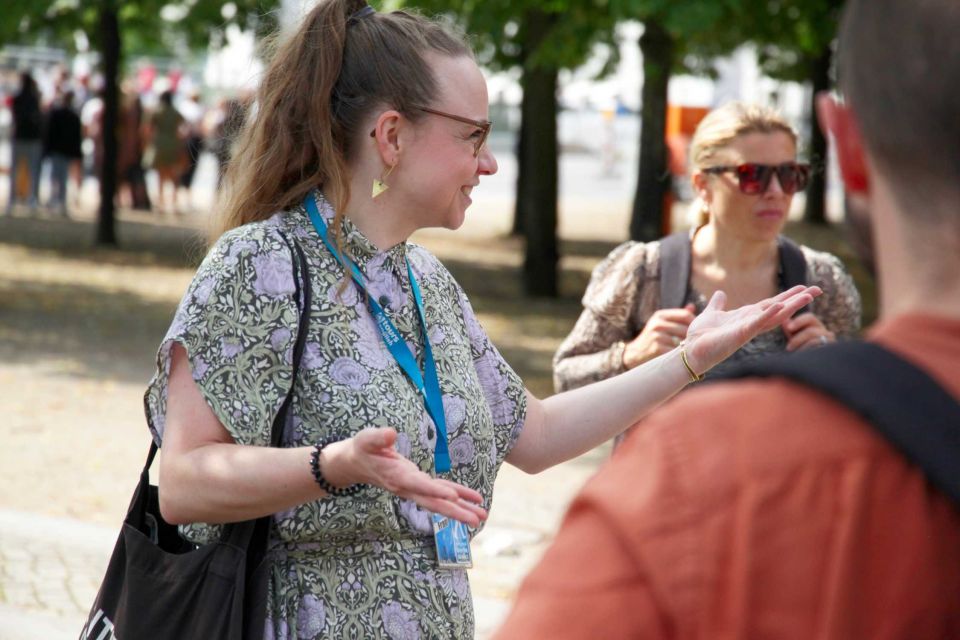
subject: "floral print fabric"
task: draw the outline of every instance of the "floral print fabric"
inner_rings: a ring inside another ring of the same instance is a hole
[[[384,345],[363,295],[323,245],[301,207],[226,233],[209,253],[185,295],[158,353],[158,371],[148,387],[145,400],[150,428],[158,443],[163,437],[171,346],[175,341],[186,349],[194,378],[206,401],[238,444],[267,445],[270,426],[291,384],[292,352],[298,320],[290,250],[280,233],[297,240],[307,258],[313,292],[307,341],[282,439],[283,446],[305,446],[326,437],[345,438],[369,426],[396,428],[398,451],[432,474],[436,428],[417,392]],[[273,566],[266,638],[287,639],[342,638],[468,638],[473,636],[473,609],[466,571],[437,568],[429,514],[411,502],[370,486],[351,498],[324,498],[275,515],[271,546]],[[462,289],[436,258],[420,247],[406,242],[381,252],[346,219],[341,229],[345,248],[368,278],[369,292],[381,302],[422,367],[423,348],[418,317],[406,271],[407,258],[420,286],[443,398],[453,468],[445,477],[481,492],[489,509],[496,472],[518,437],[526,412],[524,386],[482,330]],[[217,538],[220,527],[196,524],[182,527],[182,534],[200,544]],[[317,205],[329,225],[334,212],[320,195]]]

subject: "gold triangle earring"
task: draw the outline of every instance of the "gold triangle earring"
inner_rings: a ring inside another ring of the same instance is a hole
[[[383,176],[374,180],[372,188],[372,198],[376,199],[378,197],[390,187],[385,182],[386,178],[390,175],[396,165],[391,165]]]

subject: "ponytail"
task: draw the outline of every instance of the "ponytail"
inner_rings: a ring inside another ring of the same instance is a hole
[[[356,145],[366,141],[362,128],[377,108],[396,108],[414,121],[420,114],[403,110],[414,104],[429,104],[437,93],[437,84],[425,55],[429,50],[450,56],[472,55],[463,35],[449,27],[408,12],[397,11],[387,14],[359,11],[367,6],[363,0],[322,0],[308,15],[295,33],[276,47],[234,150],[225,175],[225,187],[211,240],[237,226],[265,219],[277,212],[297,206],[313,188],[321,188],[336,212],[332,232],[338,234],[343,213],[350,199],[348,162]]]

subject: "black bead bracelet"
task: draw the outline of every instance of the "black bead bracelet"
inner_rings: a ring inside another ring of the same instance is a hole
[[[320,467],[320,455],[324,447],[335,442],[340,441],[336,438],[328,438],[318,442],[314,445],[314,449],[311,455],[311,468],[315,481],[319,487],[331,496],[340,497],[355,495],[363,489],[365,485],[359,484],[355,484],[345,487],[335,487],[328,482],[322,474]]]

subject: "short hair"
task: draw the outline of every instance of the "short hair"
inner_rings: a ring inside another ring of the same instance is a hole
[[[960,75],[960,4],[957,0],[849,0],[841,26],[838,59],[839,86],[853,111],[867,152],[889,185],[901,210],[908,212],[914,221],[925,223],[932,232],[944,222],[960,228],[960,89],[954,84]]]
[[[797,142],[797,133],[775,109],[760,105],[734,101],[729,102],[707,114],[696,128],[690,147],[690,161],[692,169],[702,169],[716,162],[718,152],[729,145],[739,136],[754,133],[772,133],[781,132],[787,134],[796,146]]]

